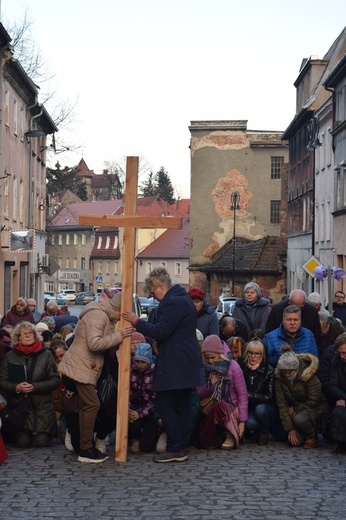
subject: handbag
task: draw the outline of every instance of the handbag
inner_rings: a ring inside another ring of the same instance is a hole
[[[209,413],[212,409],[218,402],[210,397],[206,397],[200,400],[200,410],[202,414],[206,415],[210,414]]]
[[[30,408],[30,397],[24,397],[16,403],[7,404],[3,410],[1,415],[2,423],[2,431],[5,437],[12,437],[19,433],[23,431],[25,426],[26,418]]]
[[[61,392],[61,396],[56,404],[55,409],[62,414],[66,415],[73,414],[78,414],[80,406],[78,393],[64,388]]]
[[[114,417],[116,413],[117,399],[117,384],[113,378],[110,372],[109,367],[109,360],[107,356],[105,356],[104,366],[100,377],[97,383],[97,392],[100,403],[100,411],[106,415],[110,417]]]

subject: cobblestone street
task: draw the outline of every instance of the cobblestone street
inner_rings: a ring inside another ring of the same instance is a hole
[[[1,519],[42,520],[51,518],[112,519],[124,520],[134,518],[143,520],[156,519],[160,520],[263,519],[336,520],[345,518],[345,506],[346,456],[334,454],[334,447],[322,441],[318,449],[308,450],[289,448],[285,444],[275,443],[260,447],[252,444],[244,444],[235,452],[191,450],[190,459],[183,463],[158,464],[152,463],[152,454],[129,454],[127,463],[114,462],[114,456],[109,446],[110,459],[104,463],[95,465],[79,463],[75,455],[68,452],[55,439],[52,448],[19,450],[12,448],[8,449],[10,457],[0,468],[1,482]]]

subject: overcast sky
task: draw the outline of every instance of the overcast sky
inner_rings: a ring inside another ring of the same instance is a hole
[[[295,89],[293,84],[298,75],[302,59],[313,55],[322,58],[344,27],[346,16],[346,0],[334,0],[330,5],[323,0],[306,1],[250,0],[242,2],[231,0],[59,0],[54,2],[43,0],[0,0],[2,21],[5,26],[21,18],[27,7],[34,24],[34,35],[55,76],[52,81],[59,97],[78,102],[72,133],[63,135],[65,142],[79,143],[83,146],[76,152],[52,157],[53,165],[58,159],[63,166],[76,165],[83,156],[90,169],[101,174],[105,161],[117,160],[125,155],[143,156],[151,164],[154,174],[163,165],[181,196],[190,196],[189,123],[193,120],[248,120],[248,130],[284,130],[295,115]]]

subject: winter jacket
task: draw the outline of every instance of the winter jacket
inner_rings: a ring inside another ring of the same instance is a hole
[[[266,324],[269,313],[269,301],[262,298],[258,298],[256,302],[252,305],[246,305],[245,298],[240,298],[236,300],[232,316],[233,317],[240,320],[246,324],[248,336],[250,337],[251,333],[256,329],[261,329],[265,331]]]
[[[317,375],[321,383],[323,393],[328,401],[330,408],[334,407],[336,400],[331,390],[331,383],[330,379],[332,363],[336,355],[335,345],[331,345],[325,349],[322,355],[319,360],[319,367],[317,373]]]
[[[249,339],[249,336],[246,324],[240,320],[239,319],[235,319],[236,325],[234,333],[232,337],[239,337],[243,339],[246,343]],[[221,317],[220,322],[220,324],[219,322],[220,328],[219,333],[220,339],[225,341],[230,338],[224,336],[221,330],[222,323],[224,318],[230,317],[230,314],[226,314]]]
[[[109,300],[100,300],[96,302],[92,302],[85,307],[80,315],[78,323],[75,329],[74,339],[70,347],[59,364],[59,372],[80,383],[96,385],[101,373],[104,361],[104,351],[115,347],[123,341],[120,332],[114,330],[115,322],[114,310]]]
[[[25,355],[21,352],[14,349],[5,356],[0,372],[0,390],[6,393],[9,407],[14,406],[25,398],[28,398],[30,406],[25,425],[25,429],[32,432],[52,434],[56,431],[56,422],[54,405],[52,392],[59,386],[60,381],[54,359],[50,351],[42,344],[42,350]],[[9,364],[15,364],[26,365],[28,374],[35,358],[36,360],[32,376],[30,382],[34,385],[34,390],[26,397],[22,394],[17,394],[16,389],[17,383],[10,382],[8,371]]]
[[[339,304],[335,302],[333,302],[333,317],[336,318],[340,319],[343,325],[346,326],[346,303],[344,302],[341,304]]]
[[[272,405],[275,404],[274,391],[274,370],[265,359],[264,359],[259,367],[255,370],[251,370],[242,357],[238,361],[243,372],[248,394],[248,406],[249,410],[254,410],[258,404],[268,404]]]
[[[231,381],[229,400],[235,407],[238,407],[239,413],[239,422],[246,422],[248,418],[248,394],[243,372],[237,361],[231,360],[227,374],[227,378]],[[197,387],[197,391],[201,400],[202,399],[212,395],[215,387],[209,387],[205,384]]]
[[[283,376],[278,368],[275,369],[275,393],[281,421],[286,433],[295,428],[292,417],[289,412],[289,408],[293,407],[295,413],[304,412],[311,418],[315,425],[317,424],[320,412],[326,412],[329,407],[322,392],[320,382],[316,374],[318,367],[318,360],[315,356],[309,354],[298,354],[299,364],[298,373],[296,377],[293,381],[289,381]]]
[[[155,395],[152,389],[152,384],[154,369],[154,364],[153,364],[145,371],[140,371],[133,365],[131,370],[130,381],[130,395],[129,406],[131,410],[138,412],[140,420],[141,419],[152,415],[154,410],[154,401]]]
[[[182,286],[176,284],[169,289],[157,308],[156,322],[152,323],[139,319],[136,323],[136,330],[144,335],[155,339],[158,347],[158,356],[156,361],[153,382],[153,390],[160,391],[189,388],[193,388],[201,383],[202,363],[201,351],[196,338],[197,315],[193,301]]]
[[[311,303],[306,302],[301,312],[301,326],[306,328],[310,330],[313,334],[315,338],[316,344],[318,344],[322,336],[318,313],[315,307]],[[290,305],[289,301],[288,300],[277,303],[273,306],[269,314],[265,330],[266,334],[278,328],[281,324],[283,320],[283,315],[284,309]]]
[[[330,326],[328,332],[324,335],[322,335],[320,340],[318,344],[318,352],[320,356],[328,346],[335,344],[334,343],[337,336],[345,332],[346,330],[340,323],[339,321],[332,317],[328,317],[328,322]]]
[[[200,312],[197,316],[197,329],[202,333],[204,338],[209,335],[216,334],[214,335],[219,335],[219,323],[216,311],[213,307],[204,302],[203,306]]]
[[[31,322],[29,323],[35,324],[35,320],[33,315],[27,306],[24,310],[23,313],[19,314],[17,310],[15,305],[14,304],[8,312],[7,310],[7,312],[3,318],[1,323],[1,327],[2,327],[6,325],[11,325],[14,327],[18,324],[24,321]]]
[[[318,357],[318,353],[316,343],[313,335],[311,331],[303,327],[302,326],[294,338],[286,334],[282,323],[278,328],[264,336],[263,340],[268,350],[269,362],[272,367],[276,367],[278,360],[281,355],[281,346],[285,344],[290,344],[296,354],[309,353],[317,357]]]
[[[346,362],[343,361],[337,353],[332,362],[330,376],[330,389],[331,395],[335,401],[341,400],[346,400]]]

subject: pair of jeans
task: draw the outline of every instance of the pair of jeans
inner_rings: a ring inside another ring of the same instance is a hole
[[[284,429],[281,422],[277,408],[272,405],[264,403],[257,405],[253,410],[249,410],[248,415],[248,419],[246,423],[246,429],[251,432],[256,432],[258,431],[263,432],[270,433],[276,441],[283,441],[287,440],[287,434]]]
[[[163,424],[164,429],[167,435],[167,441],[166,452],[177,452],[189,447],[193,424],[193,416],[192,407],[190,401],[190,395],[193,389],[190,388],[186,389],[176,389],[156,392],[156,407]]]

